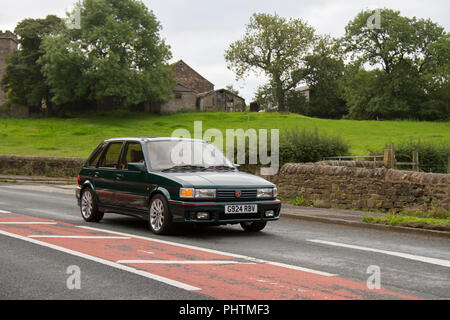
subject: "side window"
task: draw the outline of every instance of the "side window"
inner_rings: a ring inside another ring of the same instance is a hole
[[[145,161],[142,150],[141,145],[138,143],[129,143],[127,146],[127,150],[125,155],[122,159],[121,168],[125,170],[129,169],[128,168],[128,163],[137,163],[141,162],[144,163]]]
[[[108,149],[106,153],[101,159],[98,167],[105,168],[117,169],[117,167],[121,150],[122,145],[121,141],[120,143],[113,143],[109,144]]]
[[[104,145],[100,146],[90,158],[87,163],[88,167],[94,168],[96,167],[99,160],[102,154],[106,147],[106,144],[102,144]]]

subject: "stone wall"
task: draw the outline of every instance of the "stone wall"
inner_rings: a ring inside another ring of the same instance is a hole
[[[450,174],[438,174],[393,170],[382,168],[371,169],[367,168],[336,166],[331,166],[316,164],[287,164],[280,171],[278,175],[269,179],[278,185],[280,198],[289,199],[302,195],[316,206],[328,208],[332,207],[387,210],[392,209],[429,210],[438,208],[450,211]]]
[[[36,176],[59,177],[76,177],[81,169],[86,160],[87,159],[71,158],[41,157],[5,155],[0,155],[0,174],[21,175]]]
[[[393,209],[427,210],[438,209],[450,210],[450,174],[437,174],[395,170],[383,168],[373,169],[369,168],[338,166],[332,166],[320,164],[287,164],[280,170],[279,175],[267,178],[278,185],[280,198],[286,200],[303,195],[305,199],[311,201],[315,206],[329,208],[331,207],[386,210]],[[25,175],[56,177],[76,177],[84,163],[86,159],[0,155],[0,174]],[[253,172],[255,168],[251,167],[249,171]]]

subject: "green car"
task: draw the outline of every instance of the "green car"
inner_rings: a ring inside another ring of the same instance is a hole
[[[277,189],[275,185],[260,177],[241,172],[213,144],[199,140],[175,138],[122,138],[104,141],[95,150],[85,164],[79,175],[76,195],[83,219],[88,222],[98,222],[103,219],[105,212],[131,215],[148,220],[151,230],[156,234],[168,234],[176,223],[183,223],[214,225],[241,224],[244,230],[256,232],[265,228],[267,222],[279,220],[281,203],[277,198]]]

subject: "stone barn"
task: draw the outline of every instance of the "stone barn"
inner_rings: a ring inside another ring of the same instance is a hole
[[[197,104],[197,110],[202,111],[208,111],[231,112],[245,112],[245,100],[241,97],[230,91],[225,89],[221,89],[203,93],[198,95]]]
[[[167,103],[161,106],[161,113],[172,113],[181,111],[192,110],[196,110],[197,94],[195,91],[182,85],[179,82],[173,90],[173,99]]]
[[[214,84],[201,75],[181,59],[171,65],[175,79],[177,84],[173,90],[173,99],[160,107],[158,111],[161,113],[172,113],[191,110],[202,111],[242,112],[245,106],[245,100],[232,92],[225,89],[214,90]]]

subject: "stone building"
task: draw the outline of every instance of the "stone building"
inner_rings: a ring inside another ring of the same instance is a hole
[[[183,60],[179,60],[171,65],[177,85],[173,90],[173,99],[159,108],[161,113],[171,113],[188,110],[205,111],[240,112],[242,112],[245,105],[244,99],[225,89],[214,90],[214,84],[209,81],[188,65]]]
[[[192,110],[196,110],[197,97],[197,93],[193,90],[184,86],[179,83],[178,82],[176,86],[173,90],[173,96],[172,100],[165,104],[161,106],[160,111],[162,113],[172,113],[181,111]]]
[[[16,35],[9,31],[0,31],[0,80],[2,79],[6,68],[6,57],[11,53],[17,49],[18,42]],[[4,104],[7,100],[6,94],[0,88],[0,106]]]
[[[198,95],[197,106],[197,111],[208,111],[231,112],[243,112],[245,105],[245,100],[241,97],[228,90],[224,89],[214,90],[200,94]]]
[[[310,101],[310,87],[307,85],[303,85],[294,89],[295,91],[300,92],[305,96],[307,101]]]
[[[195,91],[197,93],[201,93],[208,92],[214,90],[214,84],[213,84],[198,73],[188,65],[182,60],[180,60],[172,65],[172,68],[176,81],[180,84]]]

